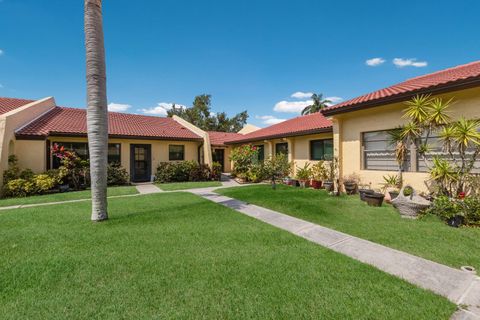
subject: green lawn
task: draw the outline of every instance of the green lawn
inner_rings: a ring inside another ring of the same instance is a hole
[[[217,181],[202,181],[200,182],[189,182],[167,183],[161,183],[157,184],[158,187],[165,191],[173,191],[190,189],[199,188],[214,187],[218,187],[222,186],[221,182]]]
[[[480,269],[480,228],[462,228],[456,229],[448,226],[434,216],[429,216],[419,220],[413,220],[402,218],[392,206],[386,205],[380,208],[371,207],[359,200],[358,195],[352,196],[332,197],[322,190],[303,189],[281,186],[275,191],[269,186],[262,185],[237,188],[231,188],[219,190],[221,194],[275,210],[356,236],[394,248],[457,268],[464,265],[470,265]]]
[[[58,193],[46,195],[33,196],[20,198],[10,198],[0,199],[0,207],[41,203],[64,201],[71,200],[84,199],[88,199],[91,197],[90,190],[85,190],[83,191],[78,191],[62,193]],[[113,196],[134,194],[139,193],[134,186],[120,186],[118,187],[108,187],[108,196]]]
[[[0,319],[192,319],[447,319],[456,307],[447,300],[366,265],[189,193],[172,193],[109,199],[110,220],[102,223],[90,223],[90,204],[86,202],[9,210],[0,214]]]

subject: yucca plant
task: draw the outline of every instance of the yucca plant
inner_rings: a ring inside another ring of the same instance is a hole
[[[396,160],[399,164],[399,178],[403,178],[400,165],[404,163],[410,145],[414,144],[419,156],[431,174],[431,179],[441,186],[442,192],[451,195],[467,191],[467,181],[480,152],[480,120],[461,118],[457,121],[453,121],[450,115],[450,108],[455,103],[453,98],[447,100],[440,98],[433,98],[429,95],[421,95],[415,97],[406,103],[406,108],[403,115],[408,121],[405,125],[390,132],[391,142],[395,147]],[[429,159],[428,155],[432,148],[432,137],[438,138],[442,146],[442,150],[445,154],[442,159],[438,158]]]

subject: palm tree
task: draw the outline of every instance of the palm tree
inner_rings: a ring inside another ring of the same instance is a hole
[[[92,208],[91,221],[102,221],[108,219],[107,208],[107,176],[108,116],[106,90],[106,76],[104,42],[102,22],[102,0],[85,0],[84,5],[84,23],[86,54],[87,103],[87,127],[89,146],[92,202]]]
[[[323,94],[313,94],[311,98],[313,100],[313,104],[306,107],[302,110],[301,114],[304,115],[311,114],[319,112],[324,108],[328,106],[328,104],[332,102],[331,101],[327,99],[323,99]]]

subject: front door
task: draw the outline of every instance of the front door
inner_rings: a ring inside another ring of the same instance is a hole
[[[131,155],[130,157],[131,161],[130,167],[131,177],[131,182],[145,182],[150,181],[151,177],[151,145],[141,144],[131,144]]]
[[[224,172],[224,149],[214,149],[214,151],[212,157],[214,162],[217,162],[221,164],[221,172]]]

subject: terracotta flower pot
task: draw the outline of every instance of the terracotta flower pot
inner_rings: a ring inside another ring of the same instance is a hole
[[[312,180],[311,182],[311,186],[315,189],[320,189],[322,186],[322,181],[316,180]]]

